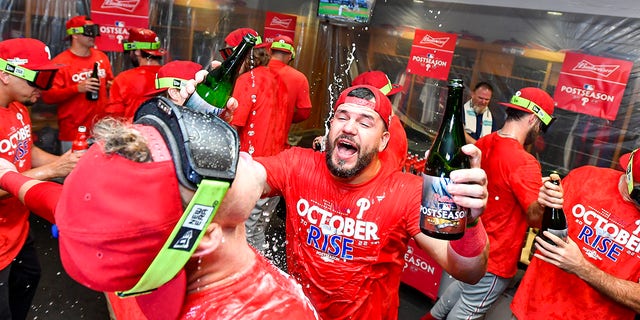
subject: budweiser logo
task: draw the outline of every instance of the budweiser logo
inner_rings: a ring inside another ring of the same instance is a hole
[[[282,19],[276,16],[274,16],[270,23],[270,26],[279,26],[284,28],[288,28],[292,21],[292,19],[290,18],[286,19]]]
[[[450,37],[434,38],[431,36],[427,34],[420,40],[420,44],[432,44],[439,47],[442,47],[449,41]]]
[[[571,71],[576,71],[589,72],[594,73],[600,76],[608,77],[621,66],[619,65],[597,65],[585,60],[581,60],[583,61],[578,62],[576,66]]]
[[[106,9],[121,9],[128,12],[133,12],[140,3],[140,0],[105,0],[101,6],[101,8]]]

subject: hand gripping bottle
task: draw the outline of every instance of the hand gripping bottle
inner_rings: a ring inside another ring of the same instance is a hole
[[[86,99],[91,101],[95,101],[98,100],[99,96],[99,91],[87,91],[86,94]],[[92,73],[90,77],[93,78],[100,80],[99,79],[98,68],[99,64],[100,63],[96,62],[94,64]]]
[[[566,241],[568,234],[568,227],[566,217],[562,209],[555,208],[551,207],[545,207],[542,220],[542,224],[538,236],[540,237],[545,241],[553,245],[556,245],[553,241],[543,235],[543,231],[547,231]],[[552,171],[550,175],[551,180],[550,180],[553,184],[558,185],[560,184],[560,179],[559,175],[556,171]]]
[[[449,177],[450,172],[459,169],[470,167],[468,156],[460,150],[465,143],[464,129],[462,120],[463,94],[464,87],[462,79],[451,79],[448,84],[448,93],[446,107],[441,126],[428,154],[423,173],[423,187],[420,217],[420,227],[422,232],[427,235],[438,239],[451,240],[460,239],[464,234],[469,210],[454,203],[452,196],[446,190],[447,185],[451,183]]]
[[[218,116],[224,109],[228,100],[231,95],[236,77],[240,68],[256,43],[257,38],[251,34],[247,34],[243,38],[242,42],[236,47],[231,55],[226,59],[222,63],[219,67],[209,72],[204,81],[196,85],[196,91],[185,101],[184,106],[203,113],[212,114]]]

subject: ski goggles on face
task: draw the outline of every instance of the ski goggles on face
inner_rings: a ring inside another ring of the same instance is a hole
[[[541,128],[544,133],[556,119],[547,113],[544,109],[539,106],[534,102],[528,99],[524,98],[520,96],[514,95],[509,102],[512,104],[521,107],[530,111],[538,117],[542,123]]]
[[[43,90],[47,90],[51,88],[57,70],[31,70],[11,63],[3,59],[0,59],[0,70],[1,70],[12,75],[25,80],[31,86]]]
[[[629,160],[629,162],[626,169],[626,174],[628,191],[631,198],[637,205],[640,205],[640,186],[635,186],[634,180],[633,177],[633,171],[632,167],[633,167],[634,156],[637,150],[636,148],[631,154]]]
[[[99,25],[95,24],[89,24],[79,27],[73,27],[66,30],[67,35],[81,34],[88,37],[93,37],[100,36],[100,34]]]

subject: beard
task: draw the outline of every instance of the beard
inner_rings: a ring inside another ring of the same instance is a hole
[[[535,128],[533,128],[529,130],[525,138],[524,145],[524,146],[528,146],[534,143],[539,135],[539,129]]]
[[[135,67],[139,67],[139,65],[140,65],[136,56],[134,52],[135,51],[130,51],[130,60],[134,68]]]
[[[345,139],[355,143],[350,137],[344,135],[338,137],[333,141],[327,141],[327,149],[325,153],[325,158],[328,168],[332,175],[341,178],[350,178],[356,176],[364,170],[372,161],[374,156],[377,152],[376,149],[362,150],[358,144],[358,156],[355,165],[351,168],[345,168],[345,160],[340,160],[336,163],[333,162],[332,156],[337,144],[336,142],[340,139]]]

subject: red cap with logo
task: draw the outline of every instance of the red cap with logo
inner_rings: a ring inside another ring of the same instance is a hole
[[[368,85],[356,85],[346,89],[341,93],[334,106],[333,111],[335,112],[339,106],[345,103],[352,103],[369,107],[379,114],[388,129],[392,112],[392,105],[388,97],[381,92],[378,88]],[[347,95],[357,88],[368,88],[374,95],[375,102]]]
[[[225,41],[229,47],[236,47],[242,42],[244,35],[250,34],[258,38],[256,43],[255,48],[268,48],[270,45],[270,43],[263,43],[261,38],[257,31],[250,28],[239,28],[229,33],[225,38]]]
[[[552,119],[551,116],[554,112],[555,104],[554,100],[548,93],[541,89],[534,87],[525,87],[516,92],[509,103],[500,102],[502,105],[535,114],[547,126]],[[543,112],[539,112],[541,108]]]
[[[186,80],[194,79],[197,72],[203,69],[201,65],[192,61],[174,60],[162,66],[158,71],[156,75],[156,90],[148,93],[145,95],[151,96],[156,95],[167,90],[170,88],[180,88]]]
[[[274,39],[271,45],[271,50],[279,51],[287,53],[292,55],[292,59],[295,59],[295,51],[293,41],[291,38],[285,35],[279,35],[274,38]]]
[[[129,35],[127,42],[123,43],[125,51],[130,50],[140,50],[152,55],[157,56],[162,56],[166,54],[166,49],[160,48],[161,44],[159,38],[155,32],[149,29],[133,27],[128,29]]]
[[[92,20],[83,15],[79,16],[76,16],[72,18],[66,22],[66,28],[67,30],[73,28],[82,27],[88,24],[94,24]]]
[[[59,229],[59,246],[61,261],[66,271],[74,280],[94,290],[109,292],[129,290],[135,286],[163,246],[182,214],[183,210],[175,168],[172,158],[160,133],[151,126],[134,125],[146,139],[154,162],[136,162],[115,154],[107,154],[100,142],[89,148],[66,179],[56,210],[56,222]],[[149,319],[175,319],[179,314],[186,292],[186,274],[182,269],[173,279],[151,293],[123,299],[134,299]]]
[[[17,38],[15,39],[9,39],[0,42],[0,58],[5,60],[10,63],[19,66],[32,70],[56,70],[64,65],[52,63],[49,48],[42,42],[36,39],[28,38]]]
[[[381,91],[387,96],[391,96],[403,90],[403,87],[397,84],[392,84],[391,82],[385,73],[381,71],[368,71],[360,74],[352,80],[352,85],[369,85],[377,88]]]

